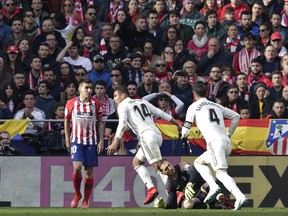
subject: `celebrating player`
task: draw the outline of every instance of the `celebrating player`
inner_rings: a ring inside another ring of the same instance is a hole
[[[157,162],[162,159],[160,148],[162,144],[162,137],[161,133],[154,123],[152,114],[162,118],[169,121],[177,126],[178,131],[181,131],[182,125],[169,115],[154,106],[148,102],[144,100],[138,99],[133,99],[129,98],[129,94],[125,86],[120,86],[115,89],[114,94],[114,100],[116,104],[119,118],[119,122],[114,140],[112,144],[107,148],[107,154],[112,155],[115,151],[119,141],[121,139],[127,125],[131,128],[138,137],[141,148],[137,153],[133,160],[133,165],[134,169],[138,174],[146,186],[148,190],[147,196],[144,204],[148,204],[152,202],[158,194],[158,190],[155,188],[148,171],[146,167],[143,165],[146,160],[154,167],[155,171],[157,170]]]
[[[79,84],[79,90],[80,96],[72,99],[67,102],[65,109],[65,121],[64,125],[65,129],[66,146],[69,152],[70,150],[73,164],[73,171],[72,178],[75,191],[74,197],[71,203],[71,208],[76,208],[82,196],[80,190],[82,178],[81,170],[84,164],[85,170],[85,181],[84,198],[82,204],[82,208],[88,208],[88,202],[93,186],[94,181],[93,176],[93,167],[98,166],[97,150],[99,153],[103,151],[104,145],[103,134],[104,136],[104,125],[102,119],[102,110],[100,102],[97,98],[91,98],[92,92],[92,82],[88,80],[82,80]],[[97,146],[96,123],[98,124],[99,142]],[[70,120],[72,123],[71,135],[70,133]]]
[[[238,210],[247,200],[244,194],[240,191],[235,182],[228,174],[227,171],[228,166],[226,158],[231,152],[232,146],[230,138],[237,126],[240,118],[239,114],[229,109],[210,101],[205,98],[207,88],[205,84],[201,83],[196,83],[193,88],[193,96],[196,101],[188,107],[186,118],[182,131],[182,137],[188,137],[192,123],[196,123],[199,130],[200,130],[206,141],[207,146],[207,150],[194,161],[194,166],[208,184],[210,188],[209,192],[204,201],[206,203],[210,203],[220,191],[220,187],[216,183],[208,166],[209,162],[216,173],[216,178],[223,183],[224,186],[235,196],[236,200],[234,210]],[[227,134],[225,129],[224,117],[232,120]]]

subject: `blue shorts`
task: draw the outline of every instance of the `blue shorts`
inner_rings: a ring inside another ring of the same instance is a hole
[[[86,145],[71,143],[71,156],[72,162],[74,162],[78,161],[82,162],[85,167],[97,167],[98,165],[98,160],[97,145]]]

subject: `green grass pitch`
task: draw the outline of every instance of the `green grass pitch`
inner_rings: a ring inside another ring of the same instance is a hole
[[[108,216],[124,216],[128,215],[143,216],[189,216],[228,216],[232,215],[243,216],[288,216],[288,208],[243,208],[239,211],[225,210],[189,210],[181,209],[171,210],[151,208],[93,208],[83,209],[79,208],[75,209],[65,208],[15,208],[0,208],[0,216],[23,216],[27,215],[32,216],[38,216],[42,215],[47,216],[53,215],[54,216],[58,215],[61,216],[79,216],[92,215],[97,216],[101,215]]]

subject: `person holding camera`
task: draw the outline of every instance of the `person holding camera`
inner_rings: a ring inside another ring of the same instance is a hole
[[[20,154],[20,151],[15,148],[11,147],[10,137],[10,133],[7,131],[1,131],[0,134],[0,156],[3,155],[3,156],[10,155]]]

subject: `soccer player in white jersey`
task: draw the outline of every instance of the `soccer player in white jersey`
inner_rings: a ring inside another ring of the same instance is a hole
[[[102,119],[102,108],[98,98],[91,98],[92,92],[92,82],[89,80],[81,80],[79,84],[79,90],[80,96],[74,98],[68,101],[65,107],[65,121],[64,126],[65,132],[66,146],[69,151],[71,151],[71,155],[73,166],[73,172],[72,177],[74,189],[75,190],[74,197],[71,203],[71,208],[76,208],[82,196],[80,190],[82,178],[81,170],[84,164],[85,169],[84,194],[84,198],[82,204],[82,208],[87,208],[90,195],[92,191],[94,181],[93,176],[93,168],[98,166],[98,159],[97,150],[99,154],[104,148],[104,125]],[[99,137],[99,142],[97,146],[96,123],[98,126]],[[71,134],[70,131],[70,121],[72,123]]]
[[[232,146],[230,138],[237,126],[240,118],[239,114],[229,109],[210,101],[205,98],[207,89],[205,84],[197,82],[193,88],[193,95],[196,102],[189,106],[186,116],[185,122],[182,129],[182,137],[188,137],[191,126],[194,122],[206,140],[207,150],[194,161],[194,166],[208,184],[210,189],[204,201],[205,203],[209,203],[214,200],[216,196],[220,191],[220,187],[216,184],[215,180],[210,171],[208,165],[209,163],[216,173],[216,178],[223,183],[224,186],[235,196],[236,200],[234,210],[238,210],[247,200],[244,194],[240,190],[233,179],[228,175],[227,170],[228,166],[226,158],[231,152]],[[225,129],[224,118],[231,119],[231,125],[227,133]]]
[[[134,169],[138,174],[148,189],[147,195],[144,204],[148,204],[152,202],[158,194],[158,191],[155,187],[148,171],[144,164],[146,160],[154,167],[155,171],[157,171],[157,162],[162,159],[160,148],[162,144],[162,137],[161,133],[153,121],[153,115],[157,116],[172,123],[177,126],[177,130],[180,132],[183,126],[171,116],[159,109],[155,107],[147,101],[140,99],[133,99],[129,98],[129,94],[125,86],[118,86],[114,92],[114,100],[118,110],[119,121],[114,140],[111,145],[107,148],[107,152],[110,156],[114,153],[127,125],[131,128],[138,137],[141,148],[137,153],[132,162]]]

